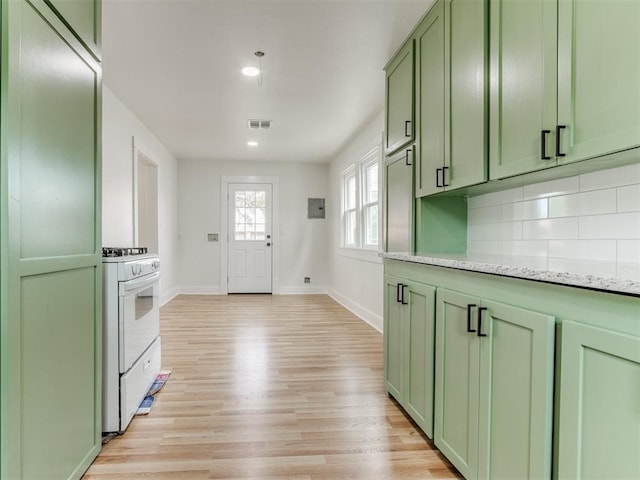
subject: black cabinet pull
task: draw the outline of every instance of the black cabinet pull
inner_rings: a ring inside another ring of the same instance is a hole
[[[478,323],[477,328],[478,328],[477,332],[477,336],[480,337],[486,337],[487,335],[482,333],[482,312],[488,309],[486,308],[488,307],[479,307],[477,313],[477,319]]]
[[[450,186],[449,183],[446,182],[445,178],[446,178],[445,174],[446,172],[449,168],[450,167],[446,166],[442,168],[442,185],[443,187],[447,187]]]
[[[411,133],[409,130],[411,123],[410,119],[409,121],[408,119],[406,122],[405,120],[405,137],[411,137]]]
[[[567,127],[564,125],[557,125],[556,128],[556,145],[555,143],[556,148],[556,152],[555,153],[556,157],[565,157],[566,155],[567,154],[561,152],[560,150],[561,146],[561,130],[565,129]]]
[[[407,149],[405,152],[405,163],[407,166],[411,166],[412,164],[410,157],[411,151],[412,151],[411,149]]]
[[[440,183],[440,171],[442,170],[441,168],[437,168],[436,171],[436,186],[437,188],[441,188],[442,186]]]
[[[408,286],[404,284],[402,284],[401,295],[401,302],[403,305],[407,305],[408,303],[409,302],[405,301],[405,288]]]
[[[551,133],[551,131],[549,130],[542,130],[541,133],[541,160],[549,160],[552,158],[548,156],[546,154],[546,143],[547,135]]]
[[[397,303],[401,303],[402,302],[401,295],[400,297],[401,293],[402,284],[400,283],[398,283],[396,287],[396,301]]]
[[[475,304],[468,304],[467,307],[467,332],[469,333],[473,333],[477,331],[473,329],[471,327],[471,312],[472,308],[478,306]]]

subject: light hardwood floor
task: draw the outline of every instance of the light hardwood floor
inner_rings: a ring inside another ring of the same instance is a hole
[[[292,479],[301,480],[433,478],[460,478],[456,471],[425,437],[420,434],[393,400],[388,398],[383,387],[382,335],[325,295],[278,296],[264,295],[230,295],[226,296],[179,296],[161,309],[161,325],[163,368],[173,370],[169,380],[159,393],[150,415],[135,417],[125,434],[110,441],[85,475],[86,480],[123,479]]]

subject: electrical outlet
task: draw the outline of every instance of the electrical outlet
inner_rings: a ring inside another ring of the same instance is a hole
[[[310,284],[310,277],[304,277],[304,283],[306,284]]]
[[[217,242],[219,241],[218,237],[218,233],[208,233],[207,236],[208,242]]]

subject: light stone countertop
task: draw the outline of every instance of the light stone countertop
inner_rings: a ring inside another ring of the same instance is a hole
[[[640,264],[627,264],[612,262],[573,260],[556,260],[544,257],[531,257],[504,255],[472,254],[438,254],[395,252],[386,252],[381,254],[382,258],[490,274],[571,286],[640,297]]]

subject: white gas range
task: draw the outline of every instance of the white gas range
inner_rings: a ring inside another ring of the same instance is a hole
[[[159,326],[159,293],[160,261],[156,255],[148,254],[145,247],[134,248],[103,248],[103,395],[102,428],[103,432],[121,432],[125,430],[136,412],[140,403],[161,369]]]

